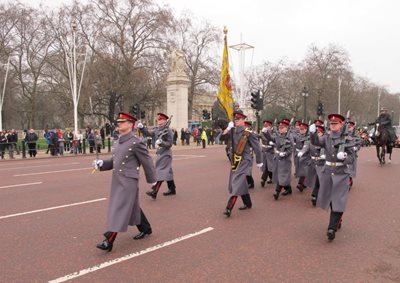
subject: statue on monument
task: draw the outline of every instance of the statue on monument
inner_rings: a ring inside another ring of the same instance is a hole
[[[179,50],[175,50],[171,53],[170,60],[170,71],[173,73],[184,73],[186,68],[186,66],[183,52]]]

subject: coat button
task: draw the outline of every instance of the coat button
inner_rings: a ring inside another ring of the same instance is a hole
[[[123,165],[125,165],[125,162],[122,162]]]
[[[135,168],[138,170],[141,168],[139,167]]]
[[[132,148],[129,148],[129,151],[132,151]]]
[[[119,169],[119,172],[122,172],[122,169]]]
[[[126,155],[125,158],[128,158],[130,156]]]

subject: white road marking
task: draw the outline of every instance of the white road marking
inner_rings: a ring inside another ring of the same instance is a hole
[[[32,173],[20,174],[12,175],[15,177],[24,176],[41,175],[46,174],[59,173],[64,172],[77,171],[84,170],[93,169],[93,167],[85,167],[85,168],[67,169],[63,170],[51,171],[40,172]]]
[[[42,165],[30,166],[18,167],[14,167],[0,168],[0,171],[7,170],[22,169],[29,168],[27,169],[38,167],[44,167],[53,166],[58,165],[56,166],[65,165],[74,165],[81,164],[78,162],[72,162],[70,163],[66,163],[62,164],[56,163],[58,164],[48,164]]]
[[[199,158],[203,158],[207,156],[204,155],[174,155],[173,158],[174,161],[184,160],[188,159]]]
[[[99,198],[101,199],[96,199],[88,201],[81,202],[64,205],[53,207],[52,207],[41,209],[30,211],[19,213],[9,215],[1,216],[0,215],[0,219],[4,219],[13,217],[36,213],[45,211],[54,210],[56,209],[68,207],[80,205],[106,200],[108,198]]]
[[[35,182],[33,183],[29,183],[19,184],[4,186],[0,186],[0,189],[7,188],[18,187],[22,186],[26,186],[35,185],[42,184],[42,182]]]
[[[56,283],[63,282],[91,273],[110,266],[148,253],[177,243],[182,241],[202,234],[213,230],[213,227],[209,227],[199,231],[185,235],[174,239],[143,250],[110,260],[88,268],[81,270],[59,278],[55,279],[49,281],[49,283]]]

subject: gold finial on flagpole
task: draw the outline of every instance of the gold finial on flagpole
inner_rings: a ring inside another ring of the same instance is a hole
[[[228,30],[226,26],[225,25],[223,31],[225,35],[227,34]]]

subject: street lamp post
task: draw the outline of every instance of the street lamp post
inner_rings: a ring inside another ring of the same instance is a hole
[[[0,130],[1,132],[3,128],[2,125],[2,109],[4,101],[4,97],[5,93],[7,79],[11,55],[8,58],[7,64],[5,64],[6,66],[6,72],[3,87],[2,93],[0,99]]]
[[[308,91],[306,87],[303,87],[302,91],[302,95],[304,99],[304,122],[308,121],[307,120],[307,103]]]
[[[340,114],[341,110],[341,86],[342,80],[341,75],[341,71],[339,68],[338,81],[338,114]]]
[[[82,84],[83,76],[85,68],[87,55],[88,51],[86,48],[86,51],[82,70],[81,77],[79,83],[79,87],[78,89],[77,76],[77,63],[76,42],[77,23],[74,19],[71,24],[73,40],[72,47],[72,52],[64,50],[66,55],[67,67],[69,78],[73,102],[74,112],[74,133],[77,134],[78,132],[78,105],[80,96],[80,92]],[[64,46],[68,46],[65,43]]]

